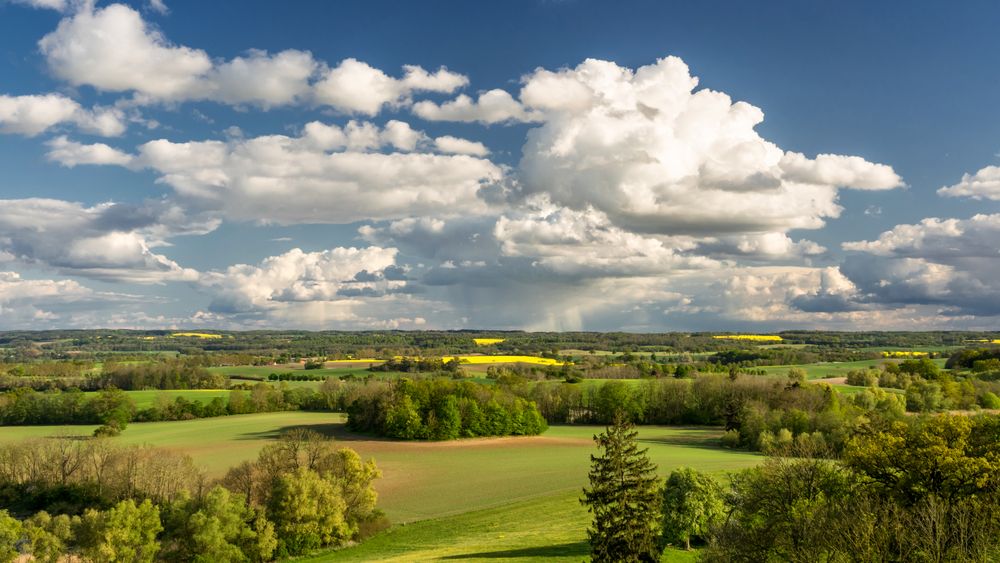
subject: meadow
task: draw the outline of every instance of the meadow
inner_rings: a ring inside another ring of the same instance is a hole
[[[230,466],[255,457],[259,449],[289,429],[303,427],[318,431],[357,451],[365,458],[374,457],[384,476],[377,483],[379,503],[396,527],[358,547],[331,553],[310,560],[340,561],[383,560],[416,561],[437,558],[542,559],[579,560],[585,551],[587,512],[576,500],[587,479],[590,454],[596,451],[591,437],[604,428],[596,426],[554,426],[541,436],[531,437],[475,439],[443,442],[405,442],[376,439],[347,431],[342,415],[330,413],[281,412],[172,422],[132,423],[116,441],[128,444],[148,444],[188,454],[212,477],[221,477]],[[719,475],[760,462],[760,455],[717,447],[720,429],[695,427],[641,427],[640,440],[664,476],[671,468],[690,466]],[[0,442],[55,435],[89,435],[94,426],[40,427],[7,427],[0,435]]]

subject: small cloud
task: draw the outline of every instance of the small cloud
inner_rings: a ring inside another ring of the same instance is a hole
[[[870,205],[864,210],[864,214],[868,216],[879,216],[883,213],[881,207],[874,205]]]
[[[294,239],[291,237],[286,237],[280,237],[269,239],[273,242],[290,242]]]
[[[166,5],[163,0],[149,0],[148,4],[148,8],[152,11],[157,13],[161,15],[165,15],[169,14],[170,10]]]

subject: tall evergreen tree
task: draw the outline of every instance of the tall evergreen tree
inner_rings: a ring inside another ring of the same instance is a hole
[[[596,562],[650,562],[659,560],[658,542],[661,498],[656,468],[647,455],[647,449],[639,449],[637,442],[638,431],[620,414],[606,431],[594,438],[603,455],[591,455],[590,487],[584,489],[584,497],[581,501],[593,515],[592,527],[588,530],[592,559]]]

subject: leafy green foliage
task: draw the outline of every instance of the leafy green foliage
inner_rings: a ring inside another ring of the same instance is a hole
[[[106,512],[99,512],[92,510],[85,512],[80,526],[85,531],[77,534],[81,540],[81,553],[96,563],[147,563],[153,561],[160,547],[156,537],[162,530],[159,509],[147,499],[138,504],[134,500],[130,499],[119,503]]]
[[[15,546],[16,542],[22,537],[22,526],[20,522],[14,518],[5,510],[0,510],[0,563],[11,563],[20,555]]]
[[[663,496],[663,538],[666,543],[671,544],[683,543],[690,550],[691,539],[706,540],[712,528],[723,520],[725,513],[722,488],[714,478],[690,468],[682,468],[672,472],[665,482]]]
[[[372,432],[390,437],[409,440],[415,439],[448,440],[461,437],[523,435],[537,435],[548,427],[535,404],[517,396],[505,388],[441,379],[424,379],[412,380],[404,378],[390,384],[370,384],[350,402],[348,424],[354,430]]]
[[[201,499],[194,499],[186,495],[172,502],[165,508],[163,516],[165,527],[168,531],[164,538],[165,558],[202,563],[222,562],[269,561],[277,543],[272,525],[263,519],[238,496],[233,495],[225,488],[216,485]]]
[[[335,545],[347,540],[350,536],[349,527],[345,519],[346,504],[336,487],[315,472],[305,468],[301,468],[292,473],[282,475],[277,479],[268,508],[270,519],[274,522],[278,539],[278,553],[284,555],[297,555],[327,545]]]

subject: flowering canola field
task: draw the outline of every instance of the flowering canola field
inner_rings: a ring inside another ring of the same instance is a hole
[[[486,346],[501,343],[506,340],[503,338],[474,338],[473,341],[478,346]]]
[[[881,355],[885,358],[915,358],[928,357],[930,353],[919,351],[883,351]]]
[[[565,365],[565,363],[555,359],[530,356],[508,355],[490,355],[488,356],[458,356],[459,362],[465,364],[489,364],[512,363],[524,363],[537,365],[554,366],[558,366]],[[455,357],[446,356],[441,359],[446,362],[451,360]]]
[[[777,335],[766,335],[744,334],[740,334],[736,335],[714,335],[711,337],[715,339],[738,340],[764,342],[779,342],[783,341],[782,337]]]
[[[172,333],[170,337],[189,337],[207,339],[220,339],[224,336],[217,334],[208,333],[188,332],[178,332],[176,333]]]

